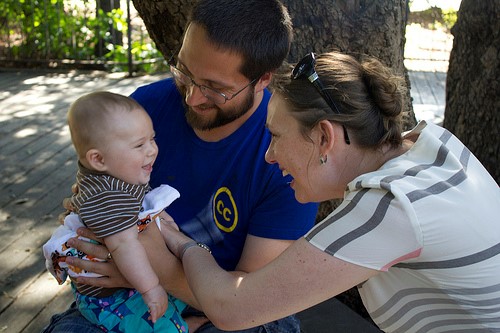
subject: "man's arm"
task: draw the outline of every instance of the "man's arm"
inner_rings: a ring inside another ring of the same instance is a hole
[[[294,242],[290,240],[282,240],[265,238],[249,235],[246,238],[246,240],[241,257],[236,268],[237,271],[248,272],[256,271],[266,265],[277,257]]]

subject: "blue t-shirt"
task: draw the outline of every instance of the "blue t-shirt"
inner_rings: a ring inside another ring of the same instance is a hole
[[[168,207],[167,211],[175,220],[181,230],[194,239],[210,246],[214,256],[221,267],[227,270],[234,270],[240,258],[247,234],[265,238],[292,240],[298,239],[313,227],[318,204],[300,204],[295,199],[293,191],[287,183],[292,179],[283,176],[276,164],[272,165],[265,162],[264,157],[271,138],[265,126],[267,107],[270,95],[266,89],[262,103],[251,117],[236,131],[228,137],[217,142],[206,142],[197,137],[185,118],[185,111],[182,99],[172,79],[166,79],[138,88],[131,96],[141,104],[151,116],[156,134],[156,141],[159,148],[159,154],[154,165],[150,183],[153,188],[165,183],[177,189],[182,195]]]

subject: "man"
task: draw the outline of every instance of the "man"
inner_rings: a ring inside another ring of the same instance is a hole
[[[288,184],[291,180],[283,175],[278,168],[265,162],[264,155],[270,141],[270,134],[265,128],[268,101],[270,94],[266,89],[272,78],[273,72],[281,65],[289,50],[291,39],[291,22],[286,10],[278,0],[201,0],[193,8],[180,50],[170,58],[171,71],[175,80],[167,79],[140,88],[131,95],[148,111],[153,121],[159,152],[151,179],[153,188],[166,182],[182,194],[167,210],[182,230],[191,237],[208,245],[220,266],[227,270],[253,271],[265,265],[313,226],[317,205],[302,205],[295,200],[293,191]],[[199,306],[186,283],[180,262],[167,251],[162,239],[148,238],[147,230],[140,238],[167,292],[193,306],[184,313],[192,332],[220,332],[199,312],[193,309]],[[78,280],[84,283],[109,287],[129,286],[112,263],[98,264],[75,260],[74,263],[85,269],[103,274],[108,278]],[[244,332],[301,332],[298,322],[293,316]],[[46,332],[56,332],[70,316],[78,318],[78,323],[85,319],[69,309],[70,314],[57,315]],[[83,251],[104,259],[108,250],[76,241],[72,245]]]

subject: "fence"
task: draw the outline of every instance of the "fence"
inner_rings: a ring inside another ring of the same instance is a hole
[[[93,68],[104,69],[108,71],[128,71],[130,75],[135,71],[154,72],[166,69],[164,59],[155,46],[130,0],[1,0],[0,5],[0,65],[20,67],[42,66],[46,67]],[[407,29],[407,43],[405,49],[405,62],[410,69],[417,70],[423,67],[428,68],[430,62],[437,70],[446,71],[453,38],[447,31],[425,29],[421,27],[442,17],[441,10],[434,7],[429,11],[416,16],[410,14],[410,19]],[[412,25],[411,18],[417,22],[418,26]]]
[[[162,56],[154,45],[130,0],[99,0],[95,1],[81,0],[3,0],[0,4],[0,61],[7,65],[15,65],[25,67],[45,65],[50,67],[65,66],[81,66],[122,71],[126,69],[131,73],[137,70],[152,71],[156,68],[164,66]]]

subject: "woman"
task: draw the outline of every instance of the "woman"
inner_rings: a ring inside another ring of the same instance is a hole
[[[318,57],[316,65],[314,54],[307,55],[294,69],[291,75],[276,78],[266,123],[273,137],[265,157],[268,163],[277,163],[284,175],[290,174],[294,179],[290,184],[300,202],[318,202],[335,198],[344,198],[342,204],[303,238],[297,241],[271,263],[260,270],[249,274],[241,272],[228,273],[218,267],[204,244],[198,244],[172,228],[162,231],[168,246],[181,260],[191,288],[206,314],[221,329],[243,329],[295,313],[328,299],[354,286],[358,286],[363,301],[372,318],[382,330],[389,332],[420,332],[469,330],[474,332],[500,329],[500,198],[498,186],[480,163],[458,139],[441,127],[421,122],[410,132],[402,135],[403,101],[402,81],[375,59],[366,59],[360,62],[350,56],[339,53],[328,53]]]

